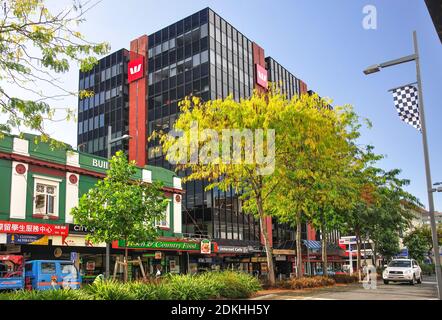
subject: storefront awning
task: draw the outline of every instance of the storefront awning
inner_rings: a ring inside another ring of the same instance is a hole
[[[321,243],[320,241],[310,240],[303,240],[304,245],[309,249],[312,250],[320,250],[321,248]]]

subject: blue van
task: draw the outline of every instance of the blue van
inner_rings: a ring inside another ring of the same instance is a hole
[[[81,282],[81,276],[77,269],[72,261],[54,260],[33,260],[25,263],[25,288],[29,290],[70,289],[79,289]]]

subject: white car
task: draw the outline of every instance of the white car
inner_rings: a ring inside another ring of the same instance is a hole
[[[388,284],[390,282],[407,282],[413,285],[416,283],[422,283],[422,273],[421,269],[418,264],[414,259],[395,259],[391,261],[383,272],[383,278],[384,284]]]

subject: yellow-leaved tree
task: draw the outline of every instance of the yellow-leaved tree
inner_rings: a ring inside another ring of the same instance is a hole
[[[186,170],[190,173],[183,180],[208,180],[206,191],[216,187],[224,191],[232,189],[241,196],[243,210],[259,219],[261,238],[265,247],[270,285],[275,285],[275,278],[270,235],[266,218],[273,216],[284,222],[296,222],[300,212],[304,211],[317,195],[314,190],[308,191],[309,185],[301,186],[312,176],[318,181],[328,177],[316,171],[316,166],[323,161],[335,161],[330,152],[338,152],[339,157],[347,157],[349,136],[342,131],[353,114],[351,110],[341,108],[338,112],[317,106],[325,104],[316,96],[303,95],[289,100],[273,88],[267,93],[254,92],[252,97],[236,101],[230,97],[203,103],[197,98],[187,98],[180,103],[181,112],[172,129],[168,134],[155,132],[150,139],[159,138],[162,150],[169,162],[175,166],[176,170]],[[307,198],[296,199],[305,191]],[[342,145],[334,144],[337,139]]]

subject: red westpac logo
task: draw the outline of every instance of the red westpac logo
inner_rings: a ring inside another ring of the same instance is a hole
[[[128,64],[128,82],[130,83],[143,77],[144,75],[144,58],[142,57],[134,60],[131,60]]]
[[[257,83],[257,84],[266,89],[267,89],[268,84],[267,75],[267,70],[263,67],[257,64],[256,65]]]

